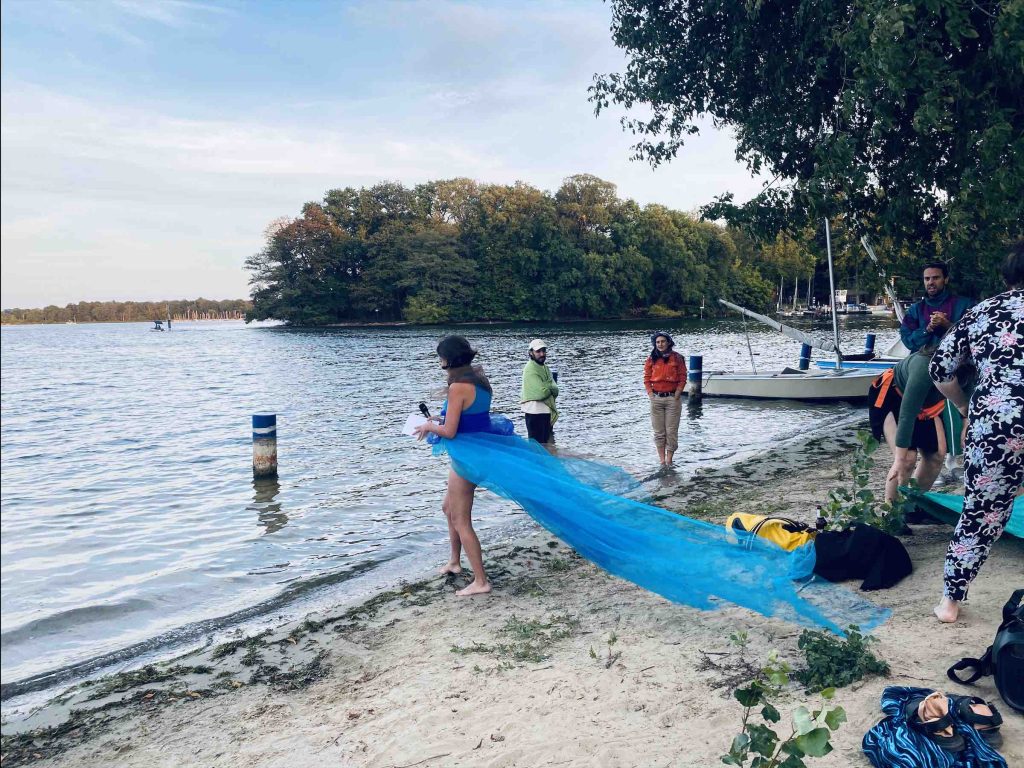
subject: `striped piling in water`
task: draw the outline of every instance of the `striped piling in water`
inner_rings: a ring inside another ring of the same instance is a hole
[[[689,358],[689,363],[687,376],[688,384],[688,391],[690,396],[698,398],[702,396],[702,356],[692,354]]]
[[[812,351],[812,347],[807,344],[802,344],[800,352],[799,365],[799,370],[808,370],[810,363]]]
[[[274,477],[278,474],[276,419],[276,414],[253,414],[252,419],[253,468],[254,477]]]

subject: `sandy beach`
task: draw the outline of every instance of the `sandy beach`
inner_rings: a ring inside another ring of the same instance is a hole
[[[3,766],[336,766],[409,768],[419,766],[714,766],[740,729],[741,707],[730,693],[773,648],[796,668],[804,661],[796,645],[801,628],[733,607],[710,613],[678,606],[595,568],[540,529],[523,540],[498,547],[483,542],[495,590],[489,597],[459,598],[453,594],[467,579],[432,576],[406,583],[363,604],[184,656],[168,663],[101,680],[71,692],[23,722],[4,724]],[[997,543],[956,625],[939,625],[930,612],[938,596],[949,527],[918,525],[905,541],[915,572],[893,589],[869,594],[872,601],[892,609],[893,617],[875,632],[877,655],[892,667],[889,678],[869,677],[837,692],[835,702],[846,709],[848,720],[834,735],[835,752],[807,763],[816,766],[868,766],[859,746],[864,732],[880,718],[879,697],[886,684],[905,684],[980,695],[999,702],[991,677],[970,688],[947,682],[944,670],[963,656],[980,655],[992,640],[1001,607],[1024,573],[1024,545],[1007,537]],[[839,484],[850,444],[826,441],[813,445],[814,462],[794,482],[792,460],[769,456],[737,467],[735,483],[710,491],[696,479],[658,501],[671,509],[698,509],[717,523],[727,511],[772,512],[810,521],[828,489]],[[1024,720],[1003,705],[1004,756],[1009,765],[1024,765]],[[793,682],[781,704],[784,726],[796,705],[821,701]],[[875,487],[880,489],[889,458],[884,448],[876,454]],[[743,652],[727,641],[736,630],[746,630],[751,641]]]

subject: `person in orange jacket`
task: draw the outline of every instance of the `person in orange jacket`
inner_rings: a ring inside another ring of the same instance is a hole
[[[686,386],[687,370],[683,356],[673,351],[674,341],[668,332],[658,331],[652,337],[653,349],[645,363],[644,384],[650,403],[651,421],[654,434],[654,439],[660,462],[664,466],[670,466],[678,446],[678,430],[681,413],[681,398]]]

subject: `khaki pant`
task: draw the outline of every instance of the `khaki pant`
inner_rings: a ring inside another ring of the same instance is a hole
[[[651,422],[654,433],[654,440],[657,447],[675,453],[678,447],[678,431],[681,414],[682,400],[673,396],[667,397],[661,397],[650,395]]]

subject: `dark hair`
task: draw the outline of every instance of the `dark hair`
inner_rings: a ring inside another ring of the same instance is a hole
[[[947,263],[940,261],[932,261],[923,265],[922,269],[922,273],[929,269],[937,269],[941,270],[944,278],[949,278],[949,269]]]
[[[436,349],[438,356],[445,360],[448,368],[456,368],[465,366],[470,364],[477,354],[471,347],[468,341],[463,336],[451,335],[443,338],[438,344]]]
[[[662,331],[658,331],[651,335],[652,350],[650,357],[652,361],[659,359],[661,355],[657,348],[656,342],[659,337],[664,337],[668,342],[670,353],[674,348],[674,340],[668,332]]]
[[[1001,268],[1002,275],[1007,285],[1012,288],[1021,287],[1024,283],[1024,238],[1019,238],[1010,245],[1010,249]]]

